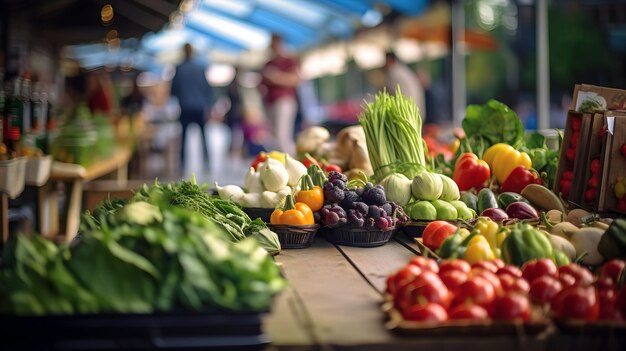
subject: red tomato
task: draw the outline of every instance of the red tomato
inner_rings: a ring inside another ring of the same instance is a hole
[[[621,288],[617,294],[615,304],[616,309],[618,309],[622,314],[622,316],[626,317],[626,284],[621,287]]]
[[[563,288],[575,285],[576,283],[576,279],[573,275],[569,274],[561,274],[558,279],[561,284]]]
[[[512,292],[496,298],[491,307],[492,312],[491,317],[500,320],[507,320],[520,319],[525,321],[530,320],[531,314],[531,310],[530,303],[527,297],[519,293]]]
[[[467,261],[459,259],[455,259],[451,260],[444,260],[441,264],[439,268],[439,270],[440,274],[447,271],[456,270],[466,273],[470,273],[471,267],[470,265]]]
[[[585,191],[585,202],[589,202],[587,203],[593,202],[596,200],[597,194],[597,189],[593,188],[590,188]]]
[[[579,142],[580,133],[578,132],[573,132],[570,141],[570,148],[576,149],[577,146]]]
[[[423,270],[419,267],[412,265],[408,265],[399,270],[396,274],[395,272],[394,278],[393,291],[395,291],[399,288],[405,286],[409,284],[417,278],[421,274]]]
[[[540,277],[546,275],[557,277],[558,275],[558,270],[555,263],[551,260],[547,258],[543,258],[526,262],[522,267],[522,277],[525,278],[531,285],[535,278]]]
[[[534,280],[530,286],[530,293],[531,299],[535,302],[539,304],[544,304],[548,303],[563,289],[563,285],[561,283],[557,278],[550,276],[544,276],[538,278]]]
[[[614,259],[605,263],[602,267],[600,271],[600,276],[609,277],[613,282],[617,283],[619,279],[620,275],[626,266],[626,262],[622,260]]]
[[[573,178],[573,171],[569,170],[571,171],[567,171],[563,172],[562,179],[566,180],[570,180],[570,182]]]
[[[570,275],[574,277],[575,281],[574,285],[582,285],[584,286],[592,284],[594,280],[593,274],[587,269],[581,266],[574,263],[569,264],[565,265],[558,268],[558,272],[559,277],[566,275]]]
[[[386,279],[386,292],[392,294],[395,292],[395,273],[391,273]]]
[[[418,304],[422,304],[425,302],[430,302],[439,304],[447,309],[449,307],[452,297],[452,295],[437,274],[429,271],[424,271],[419,277],[410,284],[411,289],[408,294],[408,301],[409,305]]]
[[[479,268],[474,268],[469,272],[469,277],[481,277],[489,281],[494,288],[496,296],[502,294],[503,290],[500,280],[496,274],[492,272],[485,269]]]
[[[422,238],[424,245],[434,251],[440,247],[447,237],[455,233],[458,228],[454,225],[445,221],[433,221],[426,226],[422,234]]]
[[[450,291],[454,291],[463,283],[467,280],[468,274],[459,270],[449,270],[442,273],[441,271],[439,275],[442,281]]]
[[[495,264],[498,269],[505,267],[506,264],[505,263],[502,259],[498,258],[495,259],[491,261],[491,262]]]
[[[472,266],[472,268],[479,268],[487,270],[493,273],[496,273],[498,269],[498,268],[493,262],[489,261],[481,261],[474,263]]]
[[[496,273],[498,276],[503,275],[512,275],[510,276],[521,278],[522,276],[522,272],[518,267],[510,265],[508,265],[499,269]]]
[[[528,282],[524,279],[519,277],[515,277],[509,274],[499,274],[498,277],[502,286],[503,292],[508,292],[515,291],[526,294],[529,292],[530,288]]]
[[[472,304],[460,304],[450,310],[449,315],[449,319],[475,320],[475,321],[488,319],[488,313],[486,309],[478,305]]]
[[[423,305],[418,304],[412,306],[405,311],[403,315],[406,320],[425,322],[438,323],[446,321],[448,317],[446,310],[442,306],[435,303],[427,303]]]
[[[606,276],[601,276],[597,278],[595,282],[595,286],[601,291],[604,289],[615,289],[616,285],[612,279]]]
[[[626,157],[626,143],[622,144],[622,145],[620,149],[620,153],[621,151],[622,156]]]
[[[557,317],[568,319],[598,320],[600,309],[598,301],[596,288],[590,286],[582,287],[584,286],[575,285],[564,289],[555,296],[552,302],[552,310]]]
[[[591,176],[593,177],[590,177],[587,184],[589,188],[593,189],[597,189],[599,185],[599,179],[595,176]]]
[[[571,147],[570,148],[566,150],[566,156],[567,160],[572,161],[574,161],[576,152],[576,149]]]
[[[572,125],[572,130],[575,132],[580,130],[582,121],[580,117],[573,117],[571,121],[572,121],[571,127]]]
[[[428,270],[437,273],[439,272],[439,267],[437,263],[434,259],[427,258],[423,256],[418,256],[413,258],[409,261],[409,265],[413,265],[418,267],[424,270]]]
[[[600,158],[593,158],[591,162],[590,167],[592,175],[596,175],[600,173],[601,167],[601,163],[599,159]]]
[[[337,165],[332,164],[328,164],[324,169],[325,172],[328,173],[332,171],[335,171],[339,173],[342,173],[342,168]]]
[[[621,311],[617,307],[617,299],[618,293],[617,289],[613,287],[614,288],[602,289],[598,289],[598,293],[600,308],[600,313],[599,318],[605,320],[619,321],[623,320],[623,315]]]
[[[471,303],[480,305],[484,307],[489,305],[495,298],[495,290],[492,284],[486,279],[482,277],[474,277],[469,279],[458,287],[455,293],[453,304],[455,305]]]

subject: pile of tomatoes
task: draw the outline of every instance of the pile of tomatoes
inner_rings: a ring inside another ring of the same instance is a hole
[[[550,259],[542,259],[536,261],[528,262],[525,267],[524,275],[530,282],[530,296],[534,303],[545,305],[549,305],[554,317],[567,320],[572,319],[591,321],[601,320],[623,322],[626,315],[626,285],[619,287],[619,278],[625,268],[626,264],[623,260],[610,260],[599,269],[597,277],[593,275],[591,271],[581,266],[574,264],[569,264],[557,268]]]
[[[500,259],[478,262],[472,265],[463,260],[457,259],[444,261],[439,265],[432,259],[421,257],[415,257],[404,267],[387,278],[387,292],[393,299],[394,306],[401,312],[405,320],[435,323],[441,323],[450,320],[468,320],[473,321],[506,320],[530,321],[532,317],[532,306],[549,305],[554,315],[560,318],[594,320],[600,319],[615,320],[622,320],[626,306],[626,286],[619,290],[617,286],[618,277],[624,269],[624,261],[613,260],[603,266],[597,279],[588,269],[575,264],[571,264],[557,268],[551,260],[545,259],[529,261],[520,270],[517,266],[505,265]]]

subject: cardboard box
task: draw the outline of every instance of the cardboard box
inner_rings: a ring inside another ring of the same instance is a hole
[[[576,185],[576,193],[580,194],[576,201],[583,207],[596,211],[602,211],[603,209],[599,201],[599,197],[603,190],[601,186],[602,174],[603,153],[606,142],[606,136],[601,139],[600,130],[605,127],[606,121],[604,113],[595,113],[591,118],[588,128],[585,132],[586,141],[583,148],[586,151],[581,156],[581,160],[578,164],[580,168],[580,178]],[[595,158],[597,159],[601,166],[599,171],[595,178],[598,180],[597,184],[590,183],[594,175],[591,169]],[[586,196],[586,192],[591,189],[596,189],[596,195],[593,201],[587,201]]]
[[[584,84],[580,84],[575,86],[572,103],[570,106],[570,110],[578,111],[581,105],[585,99],[590,98],[595,99],[600,97],[599,101],[604,103],[603,110],[626,110],[626,90]]]

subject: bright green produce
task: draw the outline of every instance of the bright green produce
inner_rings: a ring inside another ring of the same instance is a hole
[[[467,191],[462,191],[460,194],[460,201],[463,201],[467,206],[469,208],[475,211],[476,212],[478,212],[477,201],[478,203],[478,198],[474,193]]]
[[[419,220],[432,221],[437,219],[437,211],[431,203],[427,201],[417,201],[410,203],[404,207],[405,211],[409,217],[413,220]]]
[[[484,188],[478,193],[477,209],[478,209],[477,213],[482,213],[485,209],[492,208],[498,208],[497,200],[495,195],[490,189]]]
[[[405,206],[410,201],[411,195],[411,190],[412,182],[404,175],[400,173],[394,173],[385,177],[379,184],[383,186],[387,200],[395,202],[401,206]]]
[[[615,219],[611,224],[608,230],[603,235],[598,245],[598,250],[607,260],[614,259],[626,259],[626,219]]]
[[[373,102],[366,104],[363,111],[359,116],[359,123],[364,129],[369,157],[374,173],[374,178],[380,180],[389,174],[393,173],[396,165],[410,165],[411,167],[402,172],[407,178],[412,179],[418,171],[426,167],[425,158],[427,150],[421,135],[422,131],[422,122],[419,110],[414,101],[401,94],[399,88],[395,95],[391,95],[384,91],[378,93]]]
[[[530,157],[532,162],[533,168],[539,172],[545,180],[547,188],[551,189],[553,185],[556,174],[560,152],[560,147],[562,143],[562,134],[557,131],[559,136],[557,144],[557,149],[550,149],[546,144],[546,137],[537,132],[531,133],[525,137],[525,145],[519,150],[526,152]]]
[[[27,315],[89,313],[147,313],[177,309],[194,310],[226,309],[236,311],[260,311],[268,308],[273,296],[286,285],[271,257],[253,239],[245,239],[234,244],[229,241],[229,234],[200,214],[162,202],[157,205],[141,201],[136,201],[112,213],[105,210],[100,211],[97,225],[90,216],[83,216],[84,223],[80,241],[72,247],[57,247],[39,236],[29,239],[21,235],[12,236],[11,241],[5,246],[0,267],[0,313]]]
[[[499,143],[505,143],[517,148],[522,146],[525,133],[524,126],[516,113],[504,104],[495,100],[490,100],[484,105],[469,105],[466,109],[466,115],[462,122],[462,126],[466,136],[466,141],[461,143],[459,155],[466,151],[466,147],[481,158],[485,150],[492,145]]]
[[[201,214],[208,219],[224,229],[230,236],[230,241],[237,242],[249,237],[253,237],[271,254],[279,253],[281,248],[277,235],[273,232],[259,219],[252,220],[238,205],[231,201],[209,196],[206,185],[198,186],[193,175],[190,181],[181,181],[171,184],[160,184],[156,183],[149,188],[146,184],[130,201],[145,201],[155,204],[164,203],[175,206],[179,206]]]
[[[440,199],[447,201],[459,200],[460,194],[458,186],[455,181],[451,178],[442,174],[437,174],[441,178],[443,187],[442,192]]]
[[[497,201],[499,208],[506,209],[507,206],[512,203],[517,202],[522,202],[530,204],[524,197],[519,194],[511,192],[503,192],[498,195],[497,200]]]
[[[413,196],[418,200],[424,200],[428,201],[435,200],[441,197],[443,189],[443,183],[440,177],[435,173],[424,171],[415,175],[413,179],[411,188]]]
[[[521,266],[526,262],[533,259],[546,258],[554,259],[554,254],[552,246],[546,234],[526,223],[518,223],[511,228],[511,231],[502,244],[501,250],[503,259],[506,263]]]
[[[468,220],[474,218],[476,215],[475,211],[471,209],[463,202],[459,200],[456,200],[448,202],[457,210],[457,215],[458,219],[463,220]]]
[[[457,211],[453,205],[448,202],[441,200],[432,200],[431,203],[437,211],[437,218],[435,219],[442,220],[455,220],[459,217]]]

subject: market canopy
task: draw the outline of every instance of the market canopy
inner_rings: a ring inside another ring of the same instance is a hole
[[[192,42],[198,51],[206,53],[211,52],[220,52],[232,55],[239,55],[246,52],[260,50],[267,47],[272,33],[276,33],[284,37],[286,43],[294,52],[308,49],[337,38],[342,39],[350,38],[358,28],[377,26],[387,14],[418,15],[424,11],[429,1],[424,0],[223,0],[187,0],[181,2],[177,10],[172,12],[162,31],[145,34],[136,49],[155,57],[178,52],[183,43]],[[90,65],[96,64],[93,58],[99,56],[91,53]],[[145,0],[131,0],[130,3],[145,3]],[[164,0],[156,0],[155,5],[162,4]],[[112,5],[114,10],[118,4],[113,1]],[[129,57],[125,54],[116,56]],[[81,61],[83,57],[75,57]]]

